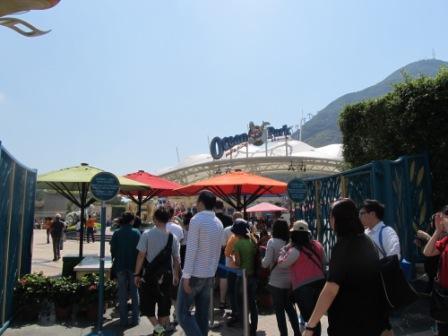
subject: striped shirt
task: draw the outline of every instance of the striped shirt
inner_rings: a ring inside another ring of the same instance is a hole
[[[189,225],[185,260],[182,277],[188,279],[191,277],[206,278],[213,277],[216,273],[221,251],[221,243],[223,228],[221,221],[215,215],[214,211],[201,211],[192,218]]]

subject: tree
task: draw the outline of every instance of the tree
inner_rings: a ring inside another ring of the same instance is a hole
[[[406,77],[405,82],[396,85],[393,91],[381,98],[346,106],[340,116],[339,123],[343,136],[344,159],[353,167],[365,164],[373,160],[391,160],[403,155],[407,155],[425,152],[429,154],[430,164],[432,175],[433,199],[436,209],[448,202],[448,75],[448,69],[442,68],[435,78],[425,77],[414,78]]]

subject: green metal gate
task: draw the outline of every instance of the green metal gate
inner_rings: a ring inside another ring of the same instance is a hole
[[[414,238],[416,230],[426,227],[432,214],[431,191],[431,179],[427,154],[404,156],[394,161],[385,160],[372,162],[368,164],[333,176],[304,180],[308,188],[307,198],[301,206],[303,217],[309,222],[312,229],[315,234],[323,244],[328,255],[336,239],[329,225],[329,211],[331,203],[341,197],[350,197],[359,207],[366,198],[376,199],[385,204],[385,215],[384,222],[396,230],[400,238],[402,256],[408,260],[415,261],[418,257],[418,252],[414,244]]]
[[[7,327],[12,314],[13,304],[13,289],[16,282],[17,278],[31,271],[32,238],[34,218],[34,205],[37,171],[28,169],[19,163],[2,147],[0,142],[0,335]]]

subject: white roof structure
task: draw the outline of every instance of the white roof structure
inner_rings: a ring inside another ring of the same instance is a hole
[[[159,176],[185,184],[192,183],[228,171],[237,169],[286,181],[294,177],[322,176],[334,174],[341,171],[343,162],[342,144],[334,144],[315,148],[303,142],[282,137],[281,139],[270,141],[265,145],[257,146],[245,143],[234,147],[226,152],[221,159],[214,160],[210,154],[200,154],[189,156],[173,167],[160,171]]]

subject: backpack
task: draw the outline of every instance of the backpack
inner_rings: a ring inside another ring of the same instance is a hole
[[[382,299],[386,308],[393,309],[398,309],[406,306],[417,300],[417,295],[415,291],[408,282],[400,265],[400,262],[397,255],[387,256],[383,245],[382,236],[382,231],[387,226],[384,226],[380,229],[379,238],[380,247],[372,241],[377,250],[383,255],[383,258],[379,260],[379,271],[383,296]]]
[[[145,281],[158,280],[163,276],[163,274],[171,272],[172,264],[171,260],[172,248],[173,236],[170,232],[167,243],[163,249],[159,253],[151,262],[147,262],[145,257],[144,272],[144,277]]]

